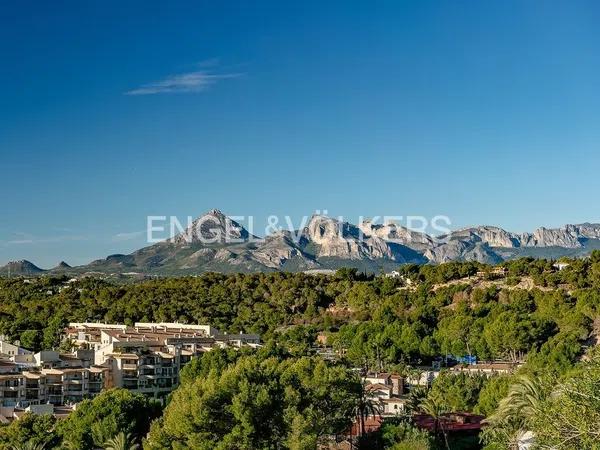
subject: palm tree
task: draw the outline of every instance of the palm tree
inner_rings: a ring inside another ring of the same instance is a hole
[[[122,432],[121,432],[115,436],[107,441],[104,445],[105,450],[138,450],[140,446],[136,443],[134,443],[131,434]]]
[[[79,450],[80,447],[79,444],[73,441],[72,441],[68,439],[70,438],[66,437],[62,444],[61,450],[63,449],[66,450]]]
[[[362,436],[365,431],[365,418],[371,416],[378,416],[381,412],[381,407],[378,400],[370,395],[367,388],[369,384],[363,381],[360,388],[356,410],[357,415],[359,419],[359,435]]]
[[[446,432],[443,425],[443,415],[447,412],[441,398],[436,395],[430,395],[422,401],[420,405],[420,410],[424,413],[432,417],[433,421],[433,433],[437,438],[439,430],[441,430],[447,450],[449,450],[449,446]]]
[[[44,444],[40,443],[41,444],[37,444],[32,440],[27,441],[27,442],[14,446],[11,447],[12,450],[44,450],[45,446]]]
[[[424,401],[427,396],[427,391],[425,387],[421,386],[415,386],[410,388],[408,395],[408,398],[406,406],[407,412],[413,413],[418,411],[422,402]]]
[[[414,382],[415,385],[420,385],[420,381],[422,376],[423,371],[420,369],[416,367],[408,366],[406,369],[406,375],[410,383]]]
[[[498,441],[503,442],[511,449],[518,449],[518,442],[521,436],[531,428],[532,420],[542,410],[543,402],[548,398],[548,392],[540,378],[533,378],[526,376],[521,376],[509,389],[507,396],[501,400],[495,413],[484,421],[490,426],[485,428],[483,436],[486,441]]]

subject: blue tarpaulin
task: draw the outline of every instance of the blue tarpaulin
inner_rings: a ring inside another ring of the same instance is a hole
[[[449,357],[459,363],[470,365],[476,365],[477,363],[477,357],[474,355],[460,356],[450,355]]]

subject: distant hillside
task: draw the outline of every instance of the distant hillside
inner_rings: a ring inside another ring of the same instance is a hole
[[[28,276],[37,275],[45,272],[44,270],[38,267],[29,261],[25,260],[16,261],[10,262],[4,266],[0,267],[0,275],[5,276]]]
[[[531,233],[512,233],[495,226],[478,226],[453,231],[443,236],[435,237],[394,224],[376,224],[369,221],[356,225],[320,215],[314,215],[303,229],[292,232],[284,231],[259,239],[220,211],[214,209],[195,220],[185,231],[169,240],[146,247],[127,255],[115,254],[83,266],[71,267],[63,261],[48,273],[84,273],[162,275],[187,275],[209,272],[305,271],[353,267],[363,271],[376,273],[391,270],[403,263],[440,263],[452,261],[474,261],[493,264],[525,256],[538,258],[581,257],[600,247],[600,224],[566,225],[558,229],[539,228]],[[45,271],[26,261],[19,261],[0,268],[1,275],[34,275]]]

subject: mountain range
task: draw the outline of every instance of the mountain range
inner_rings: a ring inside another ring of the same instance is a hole
[[[585,223],[553,229],[540,227],[532,233],[512,233],[495,226],[479,226],[460,229],[441,236],[433,236],[412,230],[394,223],[377,224],[367,220],[357,225],[321,215],[313,215],[304,229],[293,231],[281,231],[260,239],[218,210],[214,209],[195,220],[188,228],[174,238],[145,247],[127,255],[115,254],[86,265],[73,267],[64,262],[52,269],[44,270],[27,261],[14,261],[0,268],[0,275],[78,274],[89,273],[157,275],[187,275],[205,272],[312,271],[331,270],[343,267],[352,267],[371,272],[389,271],[403,263],[438,263],[470,260],[493,264],[524,256],[551,258],[584,256],[595,249],[600,249],[600,224]]]

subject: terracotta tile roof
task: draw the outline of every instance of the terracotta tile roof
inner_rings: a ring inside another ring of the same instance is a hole
[[[391,387],[380,383],[376,383],[372,384],[369,384],[364,388],[369,391],[378,390],[382,389],[383,390],[391,390]]]
[[[457,431],[480,430],[482,426],[481,423],[485,417],[480,415],[465,413],[448,413],[443,415],[440,419],[441,424],[446,431]],[[429,430],[433,430],[434,426],[434,420],[431,415],[423,414],[418,414],[413,417],[413,421],[417,427]]]

